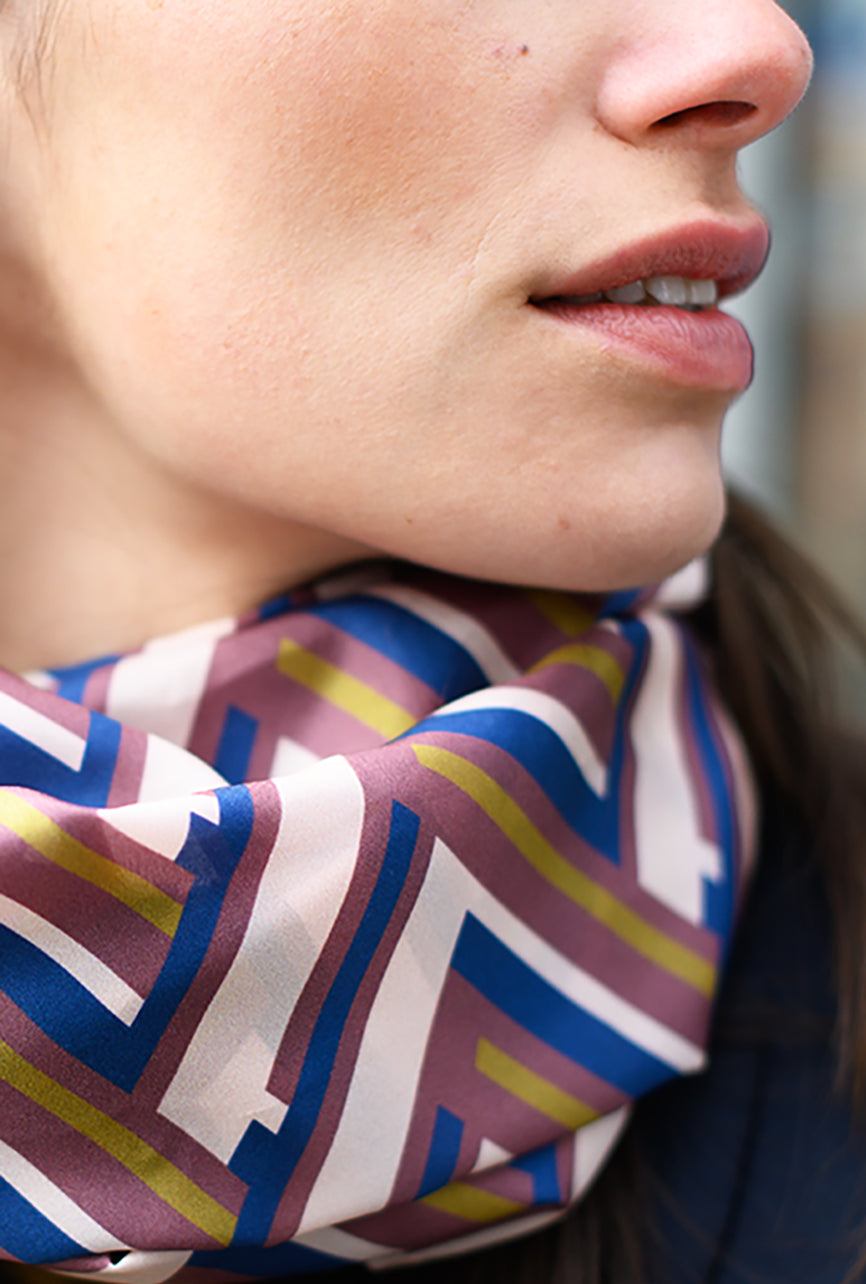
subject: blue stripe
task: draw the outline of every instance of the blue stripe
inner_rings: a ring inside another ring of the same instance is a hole
[[[356,596],[310,608],[308,613],[320,617],[379,652],[432,688],[445,703],[489,684],[488,680],[471,654],[451,637],[410,611],[388,601],[370,597]]]
[[[0,925],[0,988],[41,1030],[73,1056],[91,1065],[100,1058],[92,1046],[92,1040],[126,1040],[130,1034],[128,1028],[95,999],[89,991],[36,946],[7,927]]]
[[[216,770],[231,784],[242,784],[249,778],[248,769],[259,727],[258,720],[235,706],[229,706],[225,719],[222,733],[214,764]]]
[[[644,670],[650,643],[650,635],[645,625],[636,619],[626,620],[620,623],[621,633],[632,649],[632,657],[625,671],[625,681],[617,709],[612,751],[609,764],[609,782],[608,795],[617,812],[617,828],[616,851],[610,858],[617,864],[621,863],[620,853],[622,844],[621,823],[623,784],[623,774],[627,749],[630,745],[630,729],[634,711],[633,707]],[[626,796],[630,797],[634,786],[628,780],[625,785]]]
[[[35,947],[4,928],[0,928],[0,985],[26,1014],[66,1051],[119,1087],[131,1092],[200,968],[218,920],[225,892],[248,842],[253,820],[253,804],[247,788],[233,787],[216,791],[222,817],[217,825],[193,814],[187,841],[176,863],[195,875],[178,930],[164,966],[148,998],[131,1027],[126,1027],[91,996],[77,981]]]
[[[129,1033],[125,1046],[114,1057],[107,1051],[103,1059],[106,1068],[101,1072],[129,1090],[134,1086],[199,971],[217,925],[227,889],[248,846],[254,819],[254,806],[249,790],[241,785],[216,790],[221,819],[217,825],[193,813],[187,840],[175,863],[194,875],[195,880],[187,897],[181,921],[166,962],[146,1003]]]
[[[555,1145],[551,1144],[514,1159],[509,1166],[531,1175],[533,1181],[535,1206],[558,1204],[562,1202],[557,1161],[557,1150]]]
[[[489,1001],[537,1038],[631,1096],[646,1092],[673,1078],[677,1072],[637,1046],[574,1003],[529,967],[471,914],[467,914],[452,958],[452,966]]]
[[[15,1190],[7,1181],[0,1177],[0,1249],[15,1258],[33,1265],[48,1264],[84,1256],[86,1250],[59,1230]]]
[[[630,589],[614,592],[605,598],[598,612],[599,618],[606,619],[614,618],[621,615],[629,615],[641,594],[642,589]]]
[[[420,825],[419,817],[397,802],[393,802],[388,845],[379,876],[361,922],[321,1010],[312,1035],[290,1109],[276,1137],[256,1122],[250,1125],[229,1167],[251,1186],[238,1226],[235,1243],[265,1241],[280,1198],[315,1128],[332,1073],[344,1027],[369,966],[396,907],[411,866]]]
[[[294,612],[297,608],[295,594],[290,592],[276,596],[259,607],[256,614],[259,621],[266,622]]]
[[[53,669],[46,671],[59,682],[55,693],[61,697],[77,703],[81,703],[89,679],[92,674],[102,668],[115,664],[123,657],[119,655],[109,655],[93,661],[63,668]]]
[[[700,768],[707,784],[712,802],[722,865],[722,881],[704,880],[704,923],[725,941],[731,941],[736,905],[735,898],[734,858],[736,842],[736,825],[729,783],[710,724],[706,693],[697,658],[686,644],[686,705],[691,727],[701,758]]]
[[[91,713],[86,747],[80,771],[75,771],[4,727],[0,727],[0,781],[1,785],[27,787],[48,794],[59,800],[94,807],[103,807],[107,804],[114,776],[122,729],[119,723],[100,714]]]
[[[467,735],[498,746],[519,762],[545,793],[569,826],[597,851],[613,861],[618,861],[619,819],[619,803],[616,791],[609,791],[607,798],[599,798],[589,786],[563,742],[543,721],[524,712],[502,709],[486,709],[437,715],[417,725],[408,734],[414,737],[420,732],[448,732]]]
[[[438,1106],[432,1139],[422,1180],[416,1197],[420,1198],[447,1185],[451,1179],[457,1164],[464,1131],[463,1121],[443,1107]]]

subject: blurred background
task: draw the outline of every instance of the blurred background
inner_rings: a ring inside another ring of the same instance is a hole
[[[866,617],[866,0],[783,0],[782,6],[805,28],[816,54],[816,74],[809,95],[788,123],[743,154],[742,184],[773,227],[774,250],[763,278],[733,308],[748,324],[758,355],[755,385],[730,413],[724,457],[728,479],[757,501],[810,553]],[[866,689],[856,685],[849,694],[859,716],[866,719]]]

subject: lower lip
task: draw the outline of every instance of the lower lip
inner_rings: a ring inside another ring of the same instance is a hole
[[[574,306],[552,302],[537,309],[563,324],[595,333],[606,348],[650,368],[667,379],[683,386],[723,391],[743,391],[751,384],[754,365],[753,350],[746,330],[738,320],[715,309],[694,313],[670,306],[633,306],[603,303]]]

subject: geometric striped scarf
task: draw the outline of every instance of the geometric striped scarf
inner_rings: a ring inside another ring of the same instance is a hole
[[[702,596],[703,564],[696,563],[655,591],[592,598],[472,582],[395,563],[374,563],[330,577],[247,616],[192,629],[93,664],[0,681],[0,1257],[155,1284],[181,1271],[188,1280],[289,1275],[360,1260],[376,1266],[465,1250],[543,1225],[580,1197],[611,1150],[635,1097],[704,1064],[709,1014],[753,850],[754,808],[747,762],[683,616]]]

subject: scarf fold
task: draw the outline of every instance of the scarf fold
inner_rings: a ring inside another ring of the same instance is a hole
[[[701,563],[654,591],[593,598],[478,584],[395,564],[366,566],[294,594],[250,616],[189,630],[122,657],[0,684],[0,1257],[155,1284],[182,1270],[189,1279],[297,1274],[355,1260],[379,1265],[464,1249],[542,1225],[580,1197],[614,1145],[634,1097],[704,1065],[709,1014],[752,852],[754,809],[747,763],[681,613],[701,599]]]

